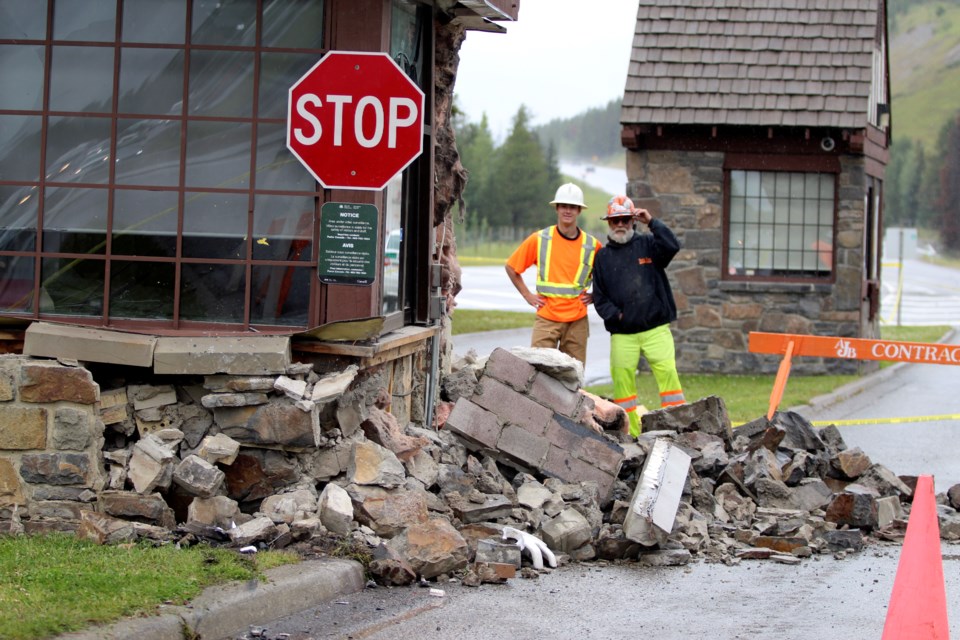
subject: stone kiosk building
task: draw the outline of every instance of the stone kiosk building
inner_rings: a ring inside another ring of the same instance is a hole
[[[757,331],[872,338],[878,336],[883,185],[890,135],[890,99],[885,5],[883,0],[794,1],[788,2],[725,0],[640,0],[633,48],[622,108],[622,141],[627,150],[628,194],[670,225],[682,240],[683,249],[670,268],[680,313],[674,331],[682,371],[743,373],[776,370],[777,358],[748,353],[748,332]],[[794,372],[848,372],[860,365],[852,360],[802,358],[794,363]]]
[[[449,213],[464,184],[449,120],[460,43],[466,30],[504,31],[500,23],[517,19],[519,0],[40,0],[0,3],[0,316],[3,320],[0,366],[0,532],[15,519],[33,530],[77,527],[81,510],[99,507],[103,513],[137,511],[139,520],[167,524],[167,505],[147,500],[159,486],[182,523],[187,501],[175,497],[184,486],[205,498],[225,491],[242,507],[294,482],[301,472],[326,480],[345,469],[346,454],[335,446],[370,418],[388,412],[399,425],[429,423],[437,377],[442,310],[460,287]],[[287,89],[330,50],[387,53],[425,94],[423,153],[381,190],[324,190],[286,148]],[[371,283],[329,282],[317,276],[324,247],[320,215],[328,202],[375,206]],[[171,437],[183,456],[207,460],[169,476]],[[214,434],[226,434],[244,449],[218,452]],[[230,459],[226,479],[208,461]],[[141,499],[131,502],[124,491],[132,482]]]

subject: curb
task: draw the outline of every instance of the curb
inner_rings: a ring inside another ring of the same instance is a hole
[[[329,558],[276,567],[267,571],[265,581],[253,580],[209,587],[187,605],[160,608],[160,615],[138,618],[128,618],[115,623],[57,636],[55,640],[122,640],[133,638],[140,640],[185,640],[193,638],[217,639],[245,634],[251,625],[261,625],[285,616],[300,612],[337,597],[361,591],[365,584],[362,564],[352,560]]]

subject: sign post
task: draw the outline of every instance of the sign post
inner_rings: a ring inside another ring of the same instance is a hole
[[[386,53],[330,51],[288,90],[287,147],[325,189],[380,190],[422,153],[423,145],[424,93]]]

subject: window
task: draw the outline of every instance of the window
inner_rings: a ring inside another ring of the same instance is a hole
[[[287,88],[323,56],[324,3],[320,0],[2,0],[0,34],[0,312],[38,317],[69,316],[89,323],[177,328],[210,326],[230,330],[307,328],[317,287],[310,277],[316,257],[316,209],[324,194],[286,148],[285,132]]]
[[[727,170],[727,205],[725,255],[725,271],[727,279],[746,278],[794,279],[827,278],[832,276],[836,177],[835,173],[795,171],[767,171],[743,169]]]

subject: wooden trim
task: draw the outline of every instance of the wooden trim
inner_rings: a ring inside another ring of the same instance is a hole
[[[818,172],[827,173],[840,173],[841,169],[839,158],[834,155],[811,156],[807,155],[782,155],[776,156],[753,154],[730,153],[725,154],[723,167],[725,171],[731,170],[778,171]]]
[[[292,342],[291,349],[295,352],[358,357],[365,359],[365,364],[375,364],[395,359],[416,351],[422,343],[439,334],[439,327],[408,326],[399,330],[381,337],[377,342],[360,344],[351,343],[298,340]]]

